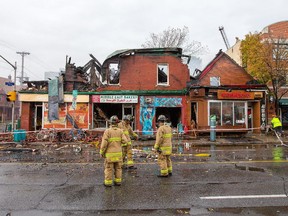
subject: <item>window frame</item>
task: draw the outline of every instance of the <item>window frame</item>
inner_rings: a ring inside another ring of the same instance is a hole
[[[167,63],[158,63],[156,67],[157,75],[157,85],[164,86],[169,86],[169,72],[170,74],[169,68],[169,64]],[[161,66],[167,68],[167,75],[164,70],[163,72],[166,74],[167,78],[167,81],[165,82],[159,82],[159,68],[161,68]]]
[[[120,85],[120,64],[117,62],[111,62],[110,64],[109,62],[108,69],[109,73],[108,78],[108,85]],[[113,68],[115,72],[115,74],[113,75],[119,74],[118,83],[111,83],[112,79],[111,78],[111,70],[112,72],[111,68]],[[117,69],[115,69],[114,65],[117,66]]]
[[[221,85],[221,80],[220,76],[212,76],[214,77],[210,77],[210,86],[213,86],[217,87]],[[211,79],[215,79],[215,84],[216,82],[217,80],[217,85],[212,85],[213,80]]]
[[[220,103],[220,115],[218,119],[221,121],[217,124],[215,125],[221,126],[225,126],[227,125],[223,124],[223,102],[225,103],[229,102],[232,103],[232,124],[229,125],[231,126],[235,126],[240,125],[244,123],[246,128],[248,127],[248,118],[247,114],[248,110],[248,103],[247,101],[229,100],[209,100],[208,103],[208,126],[210,126],[210,113],[211,103]],[[244,122],[242,123],[238,123],[238,125],[236,121],[235,110],[235,103],[244,103]]]

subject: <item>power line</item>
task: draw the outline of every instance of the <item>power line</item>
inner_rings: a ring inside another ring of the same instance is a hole
[[[44,77],[40,77],[42,76],[37,73],[32,72],[30,69],[24,66],[25,72],[26,75],[30,77],[31,77],[31,75],[35,76],[36,77],[40,79],[38,80],[42,80],[43,78]]]

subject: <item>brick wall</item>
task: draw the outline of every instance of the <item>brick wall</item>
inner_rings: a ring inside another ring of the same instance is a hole
[[[269,37],[269,33],[271,37],[278,38],[288,38],[288,21],[282,21],[270,25],[264,28],[263,32],[263,36],[264,38]]]
[[[120,62],[121,67],[120,74],[120,85],[110,86],[105,87],[103,90],[181,90],[185,88],[186,84],[189,80],[189,71],[188,66],[182,63],[180,58],[173,56],[150,56],[138,55],[135,55],[123,58],[122,58]],[[169,86],[157,86],[157,64],[164,63],[169,65]]]
[[[245,70],[228,57],[226,55],[222,55],[222,57],[215,63],[210,71],[202,78],[200,82],[202,86],[210,86],[210,77],[220,77],[220,85],[245,85],[248,80],[249,82],[252,78]]]

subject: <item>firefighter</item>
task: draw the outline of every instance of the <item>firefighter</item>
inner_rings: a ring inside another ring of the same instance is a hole
[[[113,175],[114,177],[114,185],[119,186],[121,185],[122,179],[122,166],[123,162],[122,157],[122,149],[121,145],[124,143],[127,143],[127,139],[122,130],[117,127],[117,125],[119,121],[118,117],[115,115],[110,118],[110,122],[111,126],[107,129],[105,131],[103,135],[100,149],[100,153],[101,157],[105,158],[104,165],[104,173],[105,177],[104,181],[104,185],[108,187],[111,187],[113,183]]]
[[[127,143],[123,144],[122,145],[122,153],[124,165],[125,168],[132,169],[136,169],[136,167],[134,165],[132,151],[132,142],[130,136],[136,138],[134,139],[138,139],[138,135],[137,134],[133,132],[131,125],[130,124],[132,120],[133,122],[134,117],[131,115],[124,115],[122,120],[118,125],[119,128],[122,129],[127,139]]]
[[[276,131],[279,136],[281,136],[283,132],[282,129],[282,124],[280,120],[277,115],[273,114],[272,117],[271,124],[274,131]]]
[[[157,120],[158,122],[159,128],[157,129],[156,140],[154,147],[154,148],[158,154],[158,162],[160,169],[160,175],[156,175],[159,177],[165,177],[172,176],[172,162],[170,156],[172,153],[172,129],[167,123],[167,119],[164,115],[160,115]]]

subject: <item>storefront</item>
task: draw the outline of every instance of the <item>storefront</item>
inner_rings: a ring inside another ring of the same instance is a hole
[[[88,95],[78,95],[77,98],[76,103],[72,106],[73,95],[64,94],[64,103],[59,104],[59,120],[48,121],[48,94],[25,94],[21,93],[19,97],[21,104],[22,113],[21,118],[21,128],[31,131],[36,130],[43,128],[59,128],[64,129],[73,127],[73,121],[70,122],[71,118],[75,120],[74,123],[80,128],[85,129],[89,129],[90,122],[89,113],[90,108]]]
[[[133,123],[132,121],[132,126],[133,130],[136,130],[141,134],[139,135],[150,136],[154,135],[156,131],[156,127],[157,119],[159,115],[164,115],[168,118],[170,123],[172,127],[176,128],[178,123],[181,121],[185,121],[184,115],[182,115],[186,106],[184,102],[185,96],[148,96],[126,95],[92,95],[93,113],[93,128],[104,128],[108,127],[108,122],[109,118],[113,115],[117,115],[121,120],[124,115],[132,114],[135,118]]]
[[[169,123],[170,123],[172,128],[176,128],[179,122],[183,122],[185,124],[187,120],[183,114],[185,110],[186,106],[186,100],[185,96],[171,96],[173,97],[165,96],[140,96],[140,117],[139,121],[141,126],[142,135],[151,136],[156,132],[156,125],[157,119],[159,115],[165,115],[168,119]]]
[[[211,116],[216,116],[216,128],[217,132],[246,132],[251,131],[253,132],[260,131],[260,126],[266,123],[265,112],[266,114],[265,106],[265,102],[264,91],[238,90],[226,89],[228,90],[217,89],[212,94],[212,91],[204,97],[200,98],[191,98],[191,109],[192,111],[196,105],[197,109],[197,114],[196,112],[198,128],[200,132],[210,132],[210,120]]]
[[[283,99],[285,98],[282,99],[279,101],[280,113],[281,118],[283,127],[286,128],[288,127],[288,100],[287,98]]]
[[[135,110],[138,103],[138,96],[136,95],[93,95],[92,94],[91,99],[93,106],[93,123],[92,128],[106,128],[110,125],[108,123],[110,117],[113,115],[117,115],[120,120],[125,115],[131,114],[131,115],[135,116]],[[136,127],[135,122],[133,122],[132,125],[133,129]]]

